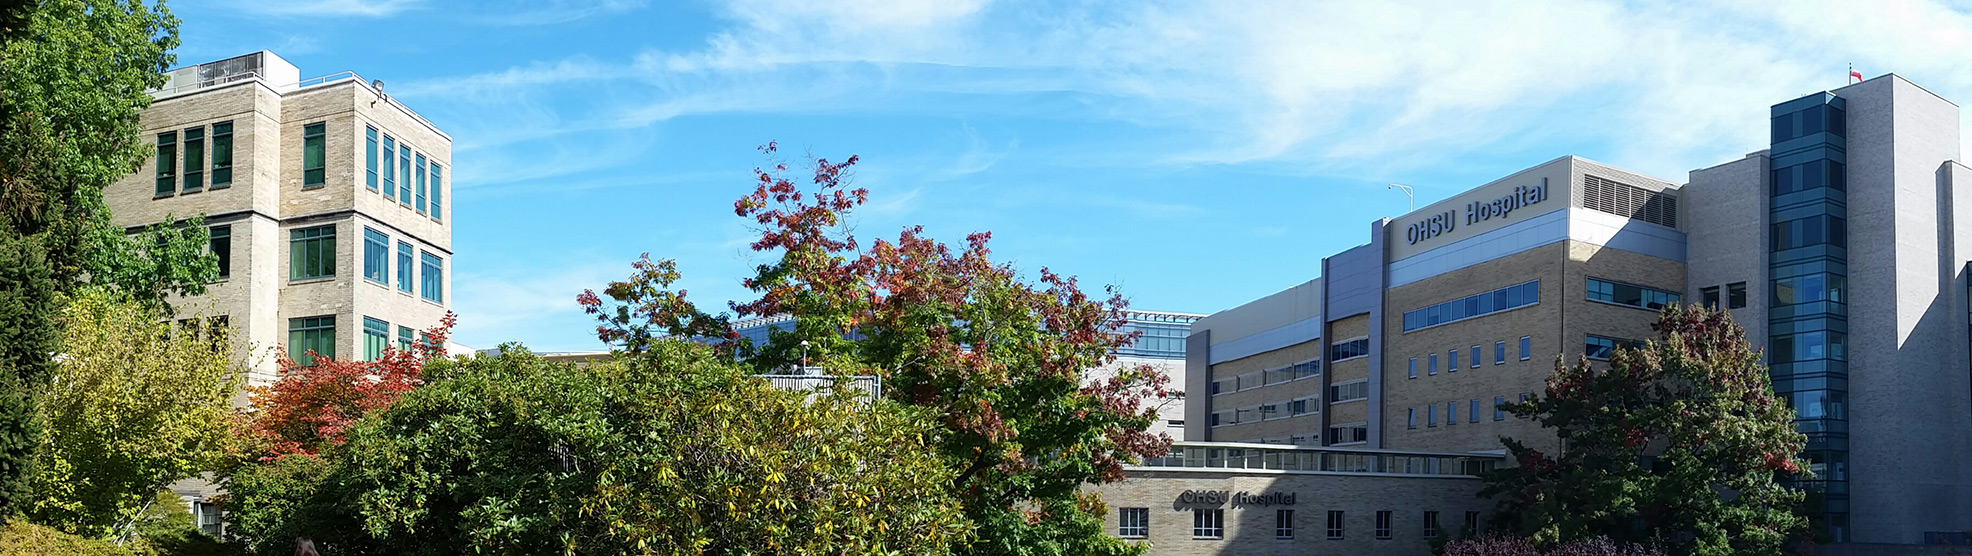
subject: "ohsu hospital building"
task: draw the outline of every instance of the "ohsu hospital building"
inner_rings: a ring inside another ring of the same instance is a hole
[[[1494,503],[1479,498],[1477,472],[1504,465],[1501,435],[1550,451],[1560,445],[1553,431],[1495,408],[1541,391],[1558,357],[1604,359],[1619,346],[1655,337],[1651,325],[1664,303],[1699,303],[1726,308],[1765,354],[1776,392],[1792,406],[1815,479],[1797,483],[1812,492],[1814,523],[1833,542],[1854,547],[1965,543],[1962,532],[1972,530],[1972,360],[1968,360],[1968,262],[1972,262],[1972,172],[1960,160],[1960,110],[1946,99],[1894,74],[1772,105],[1770,144],[1743,157],[1670,181],[1571,156],[1550,160],[1395,218],[1368,222],[1368,243],[1321,258],[1320,277],[1194,321],[1186,342],[1187,395],[1182,439],[1171,455],[1134,468],[1128,481],[1102,487],[1113,533],[1152,542],[1154,553],[1428,554],[1428,537],[1481,528]]]

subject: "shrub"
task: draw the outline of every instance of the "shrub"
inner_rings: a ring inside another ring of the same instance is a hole
[[[1494,535],[1476,539],[1467,539],[1450,542],[1443,547],[1442,556],[1663,556],[1663,551],[1648,546],[1615,542],[1605,537],[1568,542],[1544,549],[1537,547],[1528,539]]]

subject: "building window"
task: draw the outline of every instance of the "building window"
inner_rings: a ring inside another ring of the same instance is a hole
[[[231,181],[233,168],[233,123],[229,121],[212,124],[212,136],[211,189],[219,189],[229,186]]]
[[[1427,406],[1427,412],[1426,419],[1427,427],[1437,427],[1436,406],[1434,405]]]
[[[1194,509],[1194,523],[1193,538],[1210,539],[1218,539],[1223,537],[1224,530],[1223,523],[1223,509]]]
[[[1340,540],[1344,538],[1344,512],[1340,510],[1329,510],[1327,516],[1327,538],[1331,540]]]
[[[1403,331],[1407,333],[1415,330],[1535,304],[1539,302],[1538,281],[1533,281],[1405,312],[1403,316]]]
[[[434,161],[430,166],[430,217],[436,221],[442,221],[442,167]]]
[[[1464,515],[1464,526],[1468,536],[1476,536],[1480,531],[1480,524],[1479,520],[1480,516],[1480,511],[1466,511]]]
[[[398,199],[404,206],[410,206],[413,201],[413,176],[412,172],[413,158],[411,147],[406,143],[401,143],[398,150],[399,172],[401,179],[399,184]]]
[[[415,199],[413,205],[416,211],[421,214],[427,212],[427,162],[424,154],[420,153],[415,155],[415,167],[414,174],[416,187],[415,192]]]
[[[176,168],[178,163],[176,145],[176,132],[167,132],[157,135],[157,152],[156,185],[155,194],[159,196],[170,195],[176,193]]]
[[[1846,335],[1840,332],[1826,331],[1812,331],[1794,334],[1772,336],[1768,355],[1772,364],[1781,364],[1821,360],[1846,361]]]
[[[1148,508],[1119,508],[1117,536],[1129,538],[1142,538],[1148,536],[1149,520]]]
[[[1330,395],[1331,403],[1337,403],[1367,399],[1368,385],[1366,379],[1339,384],[1335,384],[1330,387]]]
[[[1531,358],[1531,336],[1523,336],[1519,341],[1519,359],[1525,361]]]
[[[1800,164],[1773,169],[1771,175],[1774,197],[1807,190],[1825,187],[1835,190],[1845,190],[1845,164],[1824,158]]]
[[[442,259],[427,252],[422,252],[421,257],[421,268],[420,277],[421,281],[420,296],[427,300],[438,303],[443,303]]]
[[[1331,346],[1330,363],[1367,355],[1368,339],[1360,338],[1335,343]]]
[[[203,172],[205,163],[204,138],[204,130],[201,126],[183,130],[183,161],[184,183],[182,191],[189,193],[203,189]]]
[[[291,230],[290,254],[291,258],[291,280],[300,280],[335,276],[335,225],[326,225]]]
[[[1290,509],[1278,509],[1276,513],[1276,531],[1275,535],[1277,539],[1292,539],[1294,536],[1294,526],[1293,521],[1294,511]]]
[[[218,267],[218,277],[224,279],[230,277],[230,225],[220,225],[209,228],[209,250],[217,257]]]
[[[1702,303],[1706,308],[1716,310],[1720,308],[1721,297],[1720,292],[1720,287],[1716,286],[1701,288],[1701,293]]]
[[[1480,368],[1482,359],[1482,350],[1480,345],[1473,345],[1470,349],[1470,368]]]
[[[1774,223],[1771,227],[1771,251],[1776,252],[1785,250],[1825,244],[1837,247],[1846,247],[1845,219],[1831,215],[1818,215],[1811,217]]]
[[[413,278],[413,252],[412,247],[409,243],[401,241],[397,243],[398,290],[409,294],[414,291]]]
[[[1494,347],[1494,360],[1496,365],[1503,365],[1506,361],[1506,357],[1507,351],[1506,346],[1506,342],[1502,340],[1503,341],[1497,341]]]
[[[1424,538],[1429,539],[1435,538],[1440,534],[1439,519],[1439,512],[1435,511],[1423,511]]]
[[[382,192],[385,197],[394,201],[399,196],[396,189],[395,154],[396,146],[395,139],[388,135],[383,135],[380,156],[380,168]]]
[[[223,533],[223,518],[218,505],[208,501],[201,500],[193,502],[193,511],[196,521],[196,525],[200,531],[215,538],[220,538]]]
[[[384,321],[365,316],[364,321],[364,356],[366,361],[376,361],[381,359],[386,348],[389,344],[390,325]]]
[[[1632,347],[1636,342],[1593,335],[1588,335],[1586,340],[1585,355],[1590,359],[1607,361],[1618,347]]]
[[[1772,283],[1771,303],[1775,306],[1781,306],[1820,302],[1845,303],[1846,280],[1844,276],[1826,273],[1815,273],[1806,275],[1775,279]]]
[[[320,122],[304,125],[303,142],[303,187],[319,186],[325,184],[325,124]]]
[[[1438,355],[1434,353],[1428,355],[1427,360],[1427,375],[1434,375],[1438,374]]]
[[[1727,285],[1727,297],[1728,307],[1732,309],[1742,308],[1746,307],[1747,301],[1746,287],[1747,283],[1742,281],[1733,283]]]
[[[1504,396],[1496,396],[1494,399],[1494,411],[1493,420],[1498,421],[1503,421],[1505,417],[1505,411],[1503,407],[1506,402]]]
[[[1392,531],[1393,511],[1388,510],[1376,511],[1375,518],[1375,538],[1381,540],[1388,540],[1392,538]]]
[[[1417,424],[1416,413],[1415,408],[1409,408],[1407,411],[1407,429],[1417,429]]]
[[[374,229],[365,227],[364,263],[364,278],[388,286],[389,247],[389,239],[387,235]]]
[[[1655,310],[1679,301],[1678,294],[1646,287],[1607,281],[1589,277],[1587,281],[1587,298],[1593,301]]]
[[[1409,359],[1409,370],[1408,375],[1410,379],[1415,379],[1418,375],[1418,359],[1413,357]]]
[[[1459,349],[1452,349],[1447,352],[1447,363],[1446,368],[1447,372],[1455,372],[1459,367]]]
[[[310,366],[315,364],[316,356],[333,357],[335,346],[335,315],[295,318],[290,319],[288,350],[290,358],[301,365]]]
[[[413,335],[413,331],[410,327],[400,326],[397,328],[398,334],[398,349],[402,351],[409,351],[412,349]]]
[[[1367,438],[1367,424],[1355,424],[1353,425],[1335,426],[1329,427],[1329,436],[1331,440],[1331,445],[1339,445],[1366,442]]]
[[[379,190],[379,175],[378,171],[379,155],[378,151],[379,145],[379,132],[374,126],[366,126],[365,156],[366,160],[366,186],[373,191]]]
[[[1479,422],[1480,406],[1480,400],[1475,398],[1470,400],[1468,421],[1471,423],[1475,423]]]
[[[1458,421],[1457,416],[1457,405],[1455,401],[1447,402],[1447,407],[1445,421],[1447,426],[1455,425]]]

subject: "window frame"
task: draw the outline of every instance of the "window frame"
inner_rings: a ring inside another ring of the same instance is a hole
[[[204,126],[183,129],[180,144],[180,150],[183,166],[181,173],[182,182],[180,193],[194,193],[204,190],[205,160],[207,153],[205,149],[206,136]]]
[[[218,274],[218,280],[222,281],[230,278],[231,244],[230,224],[221,224],[208,227],[208,252],[212,253],[217,256]]]
[[[413,246],[408,241],[398,240],[396,252],[398,291],[407,294],[415,294],[415,270],[416,258]]]
[[[389,287],[390,250],[391,241],[389,235],[373,228],[364,226],[363,276],[366,280]]]
[[[233,158],[233,122],[229,121],[212,123],[210,162],[211,168],[207,190],[216,190],[230,187],[234,167]]]
[[[412,348],[414,340],[414,330],[409,327],[399,324],[397,327],[397,343],[398,349],[409,352]]]
[[[395,164],[396,139],[385,132],[382,137],[380,162],[381,180],[381,191],[386,198],[395,202],[398,197]]]
[[[1275,539],[1294,539],[1294,509],[1277,509],[1276,514]]]
[[[1471,346],[1471,361],[1469,367],[1475,369],[1481,368],[1483,360],[1483,353],[1482,346],[1476,344]]]
[[[157,163],[156,168],[156,187],[154,191],[154,197],[163,197],[177,194],[177,167],[178,163],[177,134],[176,130],[157,134],[155,142]]]
[[[302,178],[303,189],[326,186],[326,122],[313,122],[303,126]],[[309,161],[312,153],[314,162]]]
[[[304,366],[314,366],[318,361],[318,357],[335,358],[336,314],[289,318],[287,353],[290,359]],[[326,343],[327,353],[314,347]],[[310,332],[319,333],[326,330],[326,335],[316,334],[311,337]],[[316,353],[315,357],[306,355],[311,349]]]
[[[1747,281],[1733,282],[1726,285],[1726,301],[1728,309],[1737,309],[1746,307],[1748,302]]]
[[[1503,421],[1505,418],[1505,411],[1503,408],[1506,402],[1505,396],[1496,396],[1494,399],[1494,421]]]
[[[429,215],[432,221],[443,222],[442,211],[442,166],[434,159],[429,167],[430,177],[430,208]]]
[[[1376,515],[1374,538],[1378,540],[1389,540],[1393,538],[1393,517],[1394,512],[1391,510],[1377,510]]]
[[[391,326],[388,322],[370,317],[364,316],[364,361],[376,361],[381,360],[390,343],[389,335]]]
[[[419,270],[419,298],[439,304],[444,304],[443,259],[427,251],[420,251]]]
[[[375,126],[365,124],[365,151],[366,179],[365,184],[370,191],[380,191],[378,168],[379,158],[378,154],[379,144],[379,131]]]
[[[1435,539],[1442,531],[1439,521],[1439,512],[1435,510],[1423,510],[1423,530],[1425,539]]]
[[[1224,539],[1224,510],[1220,508],[1193,508],[1194,519],[1192,539]]]
[[[326,224],[324,225],[289,229],[290,282],[308,281],[333,278],[337,276],[336,260],[337,254],[337,224]]]
[[[1329,510],[1327,518],[1327,534],[1326,538],[1329,540],[1345,540],[1346,516],[1343,510]]]
[[[411,206],[413,199],[412,154],[414,149],[406,142],[400,140],[398,155],[400,180],[399,184],[398,199],[401,205],[407,207]]]
[[[1418,376],[1418,359],[1412,356],[1409,360],[1409,379],[1416,379]]]
[[[1524,361],[1530,360],[1532,355],[1531,348],[1531,336],[1522,336],[1520,339],[1520,355],[1519,360]]]
[[[1149,507],[1131,507],[1129,508],[1118,508],[1117,536],[1121,538],[1147,538],[1149,531]]]
[[[416,187],[414,191],[415,199],[413,206],[416,212],[420,214],[426,214],[427,188],[427,160],[425,154],[420,152],[415,154],[414,174]]]
[[[1495,343],[1495,350],[1494,365],[1504,365],[1507,360],[1506,340],[1500,340]]]

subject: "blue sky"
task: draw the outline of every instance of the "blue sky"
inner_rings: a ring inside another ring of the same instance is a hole
[[[956,244],[972,231],[991,230],[997,259],[1078,276],[1088,288],[1114,283],[1142,309],[1211,313],[1313,278],[1322,256],[1365,242],[1372,220],[1406,213],[1406,199],[1386,183],[1413,185],[1419,206],[1558,156],[1574,154],[1681,183],[1688,172],[1764,148],[1768,105],[1845,84],[1847,63],[1871,77],[1894,71],[1955,101],[1972,100],[1972,19],[1967,6],[1918,2],[1760,2],[1713,6],[1650,2],[1343,2],[875,0],[642,1],[638,0],[184,0],[171,5],[182,21],[179,63],[191,64],[269,48],[300,67],[304,78],[355,70],[453,135],[454,308],[461,316],[455,340],[482,348],[513,340],[542,351],[599,349],[591,322],[572,302],[576,293],[625,276],[638,253],[677,259],[692,297],[715,307],[746,294],[737,281],[764,258],[745,249],[754,232],[731,212],[731,201],[748,191],[759,144],[778,140],[789,158],[862,156],[854,184],[871,189],[871,202],[852,219],[860,237],[892,237],[909,223]]]

